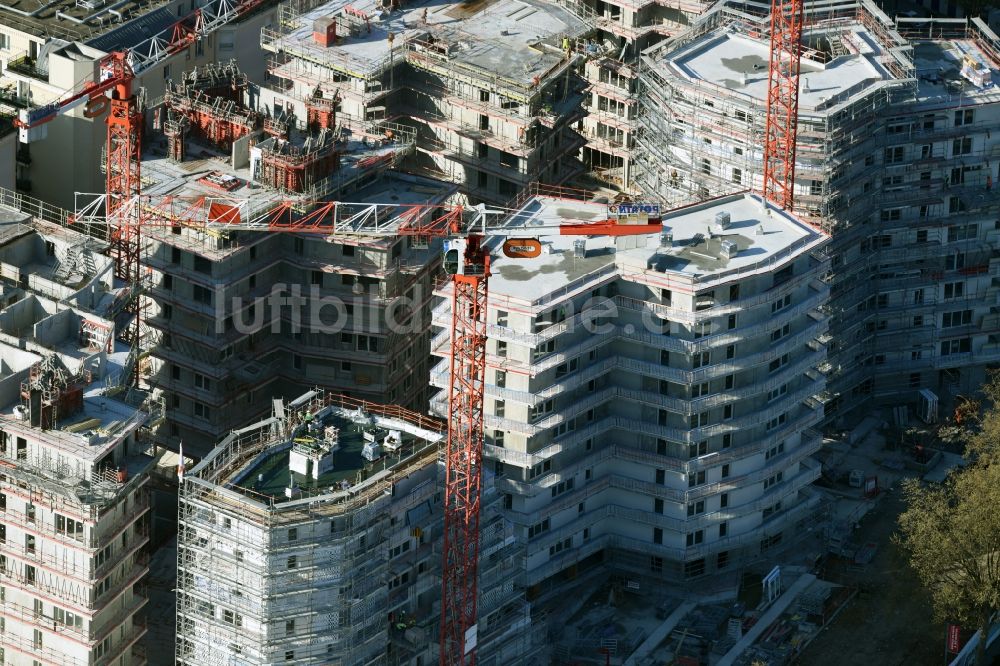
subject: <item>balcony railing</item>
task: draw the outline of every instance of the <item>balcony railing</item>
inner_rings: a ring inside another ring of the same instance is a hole
[[[37,59],[30,57],[26,52],[8,60],[5,70],[24,75],[44,82],[48,82],[48,72],[43,70],[38,67]]]

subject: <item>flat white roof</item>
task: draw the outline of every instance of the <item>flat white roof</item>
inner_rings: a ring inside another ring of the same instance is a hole
[[[48,448],[54,448],[76,459],[87,462],[96,461],[147,420],[148,414],[104,394],[103,381],[99,381],[100,386],[89,387],[84,392],[82,410],[59,422],[56,428],[45,430],[30,425],[28,421],[20,419],[12,410],[18,403],[11,404],[0,410],[0,426],[6,431],[14,433],[24,433]],[[93,434],[87,435],[83,432],[70,432],[64,428],[89,421],[94,422],[85,431]]]
[[[661,234],[617,239],[605,236],[585,239],[586,256],[575,256],[573,236],[539,236],[546,251],[535,259],[515,259],[504,257],[498,248],[493,254],[489,291],[492,296],[534,304],[544,301],[554,292],[573,290],[576,284],[591,284],[598,279],[649,273],[666,274],[700,288],[716,280],[731,279],[734,275],[769,271],[781,266],[786,260],[825,242],[828,237],[788,213],[771,208],[765,213],[758,198],[749,194],[736,194],[662,214],[663,230],[672,234],[672,245],[664,246]],[[516,213],[525,228],[525,237],[532,237],[531,226],[598,221],[607,218],[607,204],[571,201],[535,196]],[[728,229],[710,231],[718,212],[729,212],[731,222]],[[735,254],[727,258],[723,254],[723,241],[735,243]]]
[[[560,49],[562,36],[576,36],[586,31],[586,25],[566,9],[545,0],[475,0],[468,2],[425,0],[401,3],[402,7],[391,13],[382,13],[378,0],[333,0],[297,17],[301,23],[280,39],[283,45],[293,45],[293,52],[307,54],[314,62],[328,64],[356,76],[363,77],[386,66],[390,55],[388,35],[393,33],[396,60],[403,61],[406,50],[399,47],[410,39],[423,39],[428,32],[459,45],[452,57],[471,65],[530,82],[534,76],[542,75],[562,60],[560,53],[532,48],[542,40]],[[370,33],[366,26],[358,36],[342,36],[336,46],[322,47],[313,41],[313,20],[339,15],[347,6],[369,15]],[[426,24],[422,19],[426,10]]]
[[[765,102],[767,95],[769,56],[769,43],[738,34],[713,32],[676,53],[668,56],[667,60],[673,69],[688,79],[705,81]],[[801,109],[814,109],[823,106],[836,96],[854,89],[863,89],[866,82],[875,83],[892,77],[872,59],[877,52],[875,40],[870,40],[863,29],[851,30],[853,42],[860,53],[837,56],[825,64],[803,57],[801,61],[800,92],[799,103]]]

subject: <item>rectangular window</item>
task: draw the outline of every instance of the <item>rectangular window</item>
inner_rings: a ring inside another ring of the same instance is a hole
[[[787,307],[791,304],[791,296],[790,294],[773,302],[771,306],[771,312],[774,313],[779,311]]]
[[[884,152],[884,162],[888,164],[902,163],[905,158],[905,154],[904,147],[900,146],[895,147],[886,148]]]
[[[768,402],[771,402],[785,395],[787,392],[788,384],[782,384],[782,385],[768,392]]]
[[[952,152],[953,156],[958,156],[971,154],[972,150],[972,141],[971,137],[964,137],[953,140]]]
[[[973,224],[957,225],[950,225],[947,229],[947,241],[950,243],[965,240],[972,240],[976,238],[978,234],[978,225],[974,223]]]
[[[969,325],[972,323],[972,310],[962,310],[964,311],[947,312],[942,314],[942,327],[945,328]]]
[[[703,536],[704,538],[703,530],[700,530],[687,534],[686,542],[689,547],[703,543]]]
[[[771,419],[767,423],[766,430],[770,431],[780,427],[786,422],[787,415],[783,413]]]
[[[964,294],[964,282],[954,282],[944,284],[944,299],[948,299],[961,298]]]
[[[538,535],[549,530],[550,526],[549,519],[546,519],[534,525],[529,527],[528,532],[528,537],[529,539],[533,538]]]
[[[193,297],[195,301],[203,304],[210,305],[212,304],[212,291],[208,288],[198,285],[193,285]]]
[[[963,339],[958,339],[942,341],[940,348],[942,356],[971,352],[971,338],[961,338]]]
[[[783,472],[779,472],[776,474],[771,476],[764,480],[763,487],[765,491],[778,484],[783,480]]]
[[[573,489],[574,485],[574,479],[570,478],[570,479],[565,480],[558,483],[551,488],[551,496],[556,497]]]

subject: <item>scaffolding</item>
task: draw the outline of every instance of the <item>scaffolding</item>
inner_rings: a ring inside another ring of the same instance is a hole
[[[257,180],[266,186],[278,191],[303,193],[312,189],[338,167],[339,155],[336,149],[332,131],[324,128],[320,130],[318,137],[308,137],[301,147],[272,136],[258,144],[261,154]]]
[[[298,663],[335,664],[400,664],[415,656],[435,660],[440,587],[441,471],[439,461],[444,424],[396,406],[385,406],[315,390],[290,403],[275,401],[273,417],[232,433],[200,463],[184,475],[179,507],[177,661],[181,664],[218,663],[236,656],[256,663],[293,659]],[[415,438],[400,451],[399,463],[384,469],[376,467],[343,487],[303,489],[291,497],[269,495],[249,487],[259,461],[289,449],[330,414],[403,432]],[[487,491],[483,543],[482,641],[502,641],[511,626],[501,620],[521,608],[523,626],[530,625],[529,609],[513,583],[516,559],[511,527],[498,512],[502,498],[494,491]]]
[[[804,57],[822,64],[838,59],[867,59],[886,75],[864,80],[799,109],[796,213],[832,234],[831,332],[827,418],[875,396],[896,401],[945,379],[942,367],[981,367],[997,357],[995,322],[982,304],[994,300],[995,288],[985,276],[995,270],[992,221],[1000,204],[988,165],[995,154],[989,136],[1000,127],[1000,120],[985,110],[998,99],[995,89],[941,80],[938,52],[951,50],[960,55],[975,50],[995,67],[998,38],[979,20],[901,19],[895,23],[872,3],[831,0],[807,5]],[[638,79],[645,92],[639,115],[637,178],[646,194],[676,205],[746,188],[758,189],[763,105],[742,90],[679,74],[672,60],[720,32],[766,42],[768,27],[763,15],[746,3],[736,6],[724,5],[704,18],[688,32],[642,54]],[[965,307],[978,327],[977,334],[957,327],[941,330],[944,313]],[[947,228],[975,227],[975,238],[960,249],[946,238]],[[943,282],[961,280],[974,301],[941,297]],[[934,332],[917,336],[912,322],[925,322]],[[930,54],[921,61],[914,54],[919,48]],[[960,335],[971,341],[952,343]]]

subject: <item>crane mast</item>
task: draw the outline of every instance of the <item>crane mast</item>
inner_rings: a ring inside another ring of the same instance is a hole
[[[794,187],[802,32],[804,19],[804,0],[772,0],[771,9],[770,41],[766,121],[765,130],[763,164],[764,169],[762,193],[764,198],[785,210],[791,210],[794,200]]]
[[[106,204],[109,216],[116,214],[130,215],[136,213],[127,209],[140,193],[142,115],[131,87],[134,75],[124,53],[113,53],[101,73],[113,84],[109,91],[111,95],[109,114],[107,120],[106,157]],[[139,270],[140,224],[124,224],[115,226],[110,234],[111,252],[115,261],[116,277],[132,285],[138,284]]]
[[[482,245],[483,237],[471,234],[465,239],[463,256],[452,280],[452,322],[444,508],[444,545],[443,552],[440,663],[444,666],[474,666],[476,657],[479,535],[484,429],[484,402],[486,361],[487,283],[489,275],[489,255]]]

